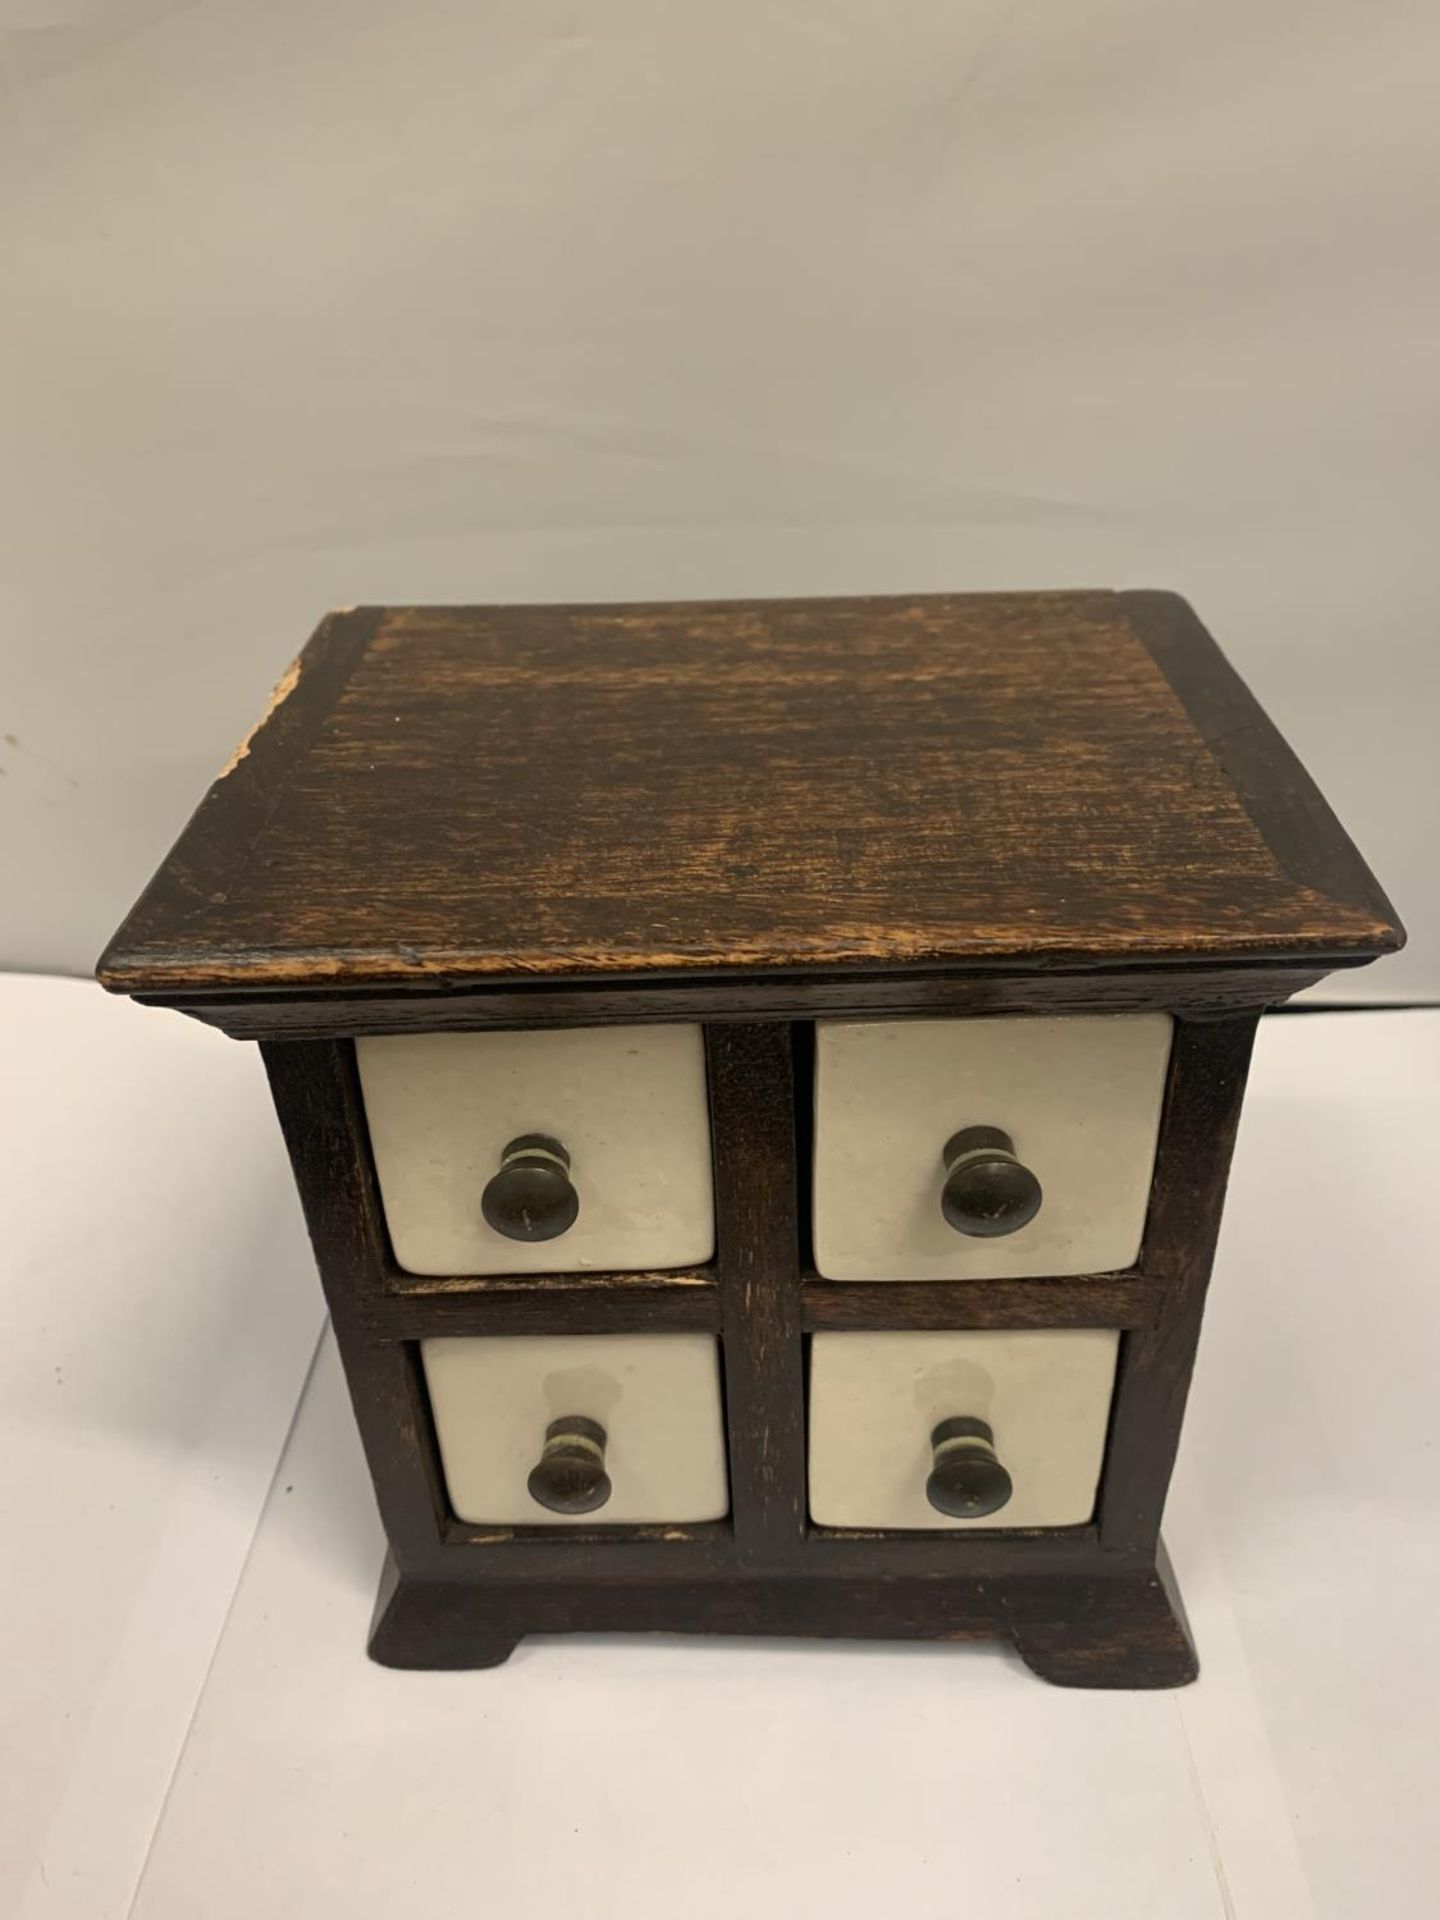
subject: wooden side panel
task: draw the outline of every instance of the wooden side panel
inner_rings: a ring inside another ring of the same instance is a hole
[[[1154,1548],[1174,1462],[1194,1361],[1258,1015],[1208,1022],[1177,1021],[1154,1187],[1140,1266],[1145,1276],[1160,1286],[1162,1306],[1153,1325],[1125,1335],[1100,1506],[1101,1542],[1106,1549]]]
[[[403,1572],[435,1571],[443,1562],[443,1532],[449,1508],[439,1476],[427,1402],[414,1348],[370,1335],[363,1302],[379,1288],[389,1260],[382,1218],[370,1164],[351,1046],[347,1041],[266,1043],[262,1052],[304,1210],[379,1505],[394,1556]]]

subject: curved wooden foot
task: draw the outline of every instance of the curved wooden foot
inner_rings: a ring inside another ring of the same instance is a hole
[[[1198,1659],[1164,1559],[1145,1575],[1064,1581],[1050,1597],[1029,1587],[1007,1600],[1008,1623],[1018,1654],[1034,1673],[1053,1684],[1080,1688],[1155,1689],[1186,1685],[1198,1675]]]
[[[404,1577],[387,1555],[370,1632],[367,1652],[373,1661],[392,1668],[465,1670],[495,1667],[506,1662],[521,1637],[501,1630],[478,1610],[474,1589]]]

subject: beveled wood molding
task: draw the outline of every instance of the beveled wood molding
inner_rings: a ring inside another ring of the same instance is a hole
[[[698,979],[681,984],[538,985],[521,989],[378,992],[337,990],[320,996],[254,992],[241,997],[136,995],[137,1000],[174,1009],[241,1040],[300,1040],[414,1033],[484,1031],[671,1021],[703,1023],[1036,1014],[1169,1012],[1195,1018],[1222,1018],[1237,1011],[1278,1006],[1337,970],[1363,961],[1323,955],[1304,965],[1150,963],[1145,966],[926,975],[908,972],[829,978],[754,975],[730,981]]]

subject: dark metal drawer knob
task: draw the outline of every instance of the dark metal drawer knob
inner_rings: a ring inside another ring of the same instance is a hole
[[[996,1127],[972,1126],[957,1133],[946,1143],[942,1157],[946,1175],[941,1197],[942,1210],[947,1223],[958,1232],[975,1237],[996,1237],[1014,1233],[1032,1221],[1040,1209],[1043,1194],[1038,1179],[1016,1156],[1011,1136]]]
[[[563,1144],[550,1136],[529,1133],[512,1140],[502,1151],[500,1167],[484,1188],[481,1203],[483,1218],[493,1230],[512,1240],[531,1242],[551,1240],[563,1234],[575,1223],[579,1210],[579,1196],[569,1176],[570,1156]]]
[[[606,1505],[613,1487],[605,1468],[606,1429],[585,1416],[571,1415],[555,1419],[547,1426],[542,1457],[530,1472],[527,1483],[530,1494],[541,1505],[554,1512],[568,1514],[590,1513]]]
[[[995,1453],[993,1430],[984,1420],[963,1415],[942,1421],[932,1432],[933,1465],[926,1483],[927,1499],[933,1508],[953,1518],[970,1519],[992,1514],[1005,1506],[1013,1491],[1011,1477]]]

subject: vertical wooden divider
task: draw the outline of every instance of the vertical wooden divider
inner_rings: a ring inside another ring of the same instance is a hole
[[[705,1028],[714,1165],[718,1280],[720,1289],[732,1518],[738,1561],[743,1566],[776,1570],[800,1565],[805,1529],[804,1389],[799,1264],[794,1067],[788,1023],[714,1023]]]

